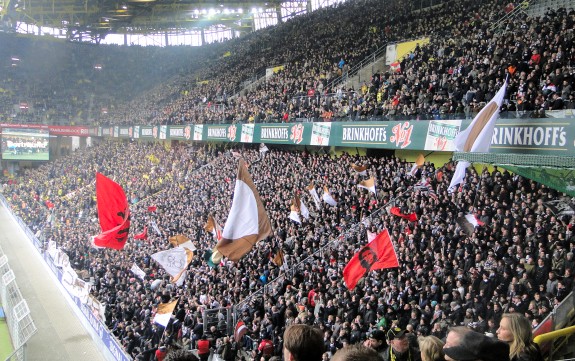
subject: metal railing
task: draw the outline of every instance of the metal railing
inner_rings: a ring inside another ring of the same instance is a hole
[[[560,338],[553,338],[549,340],[546,338],[540,338],[540,336],[563,329],[574,324],[575,324],[575,293],[571,292],[540,324],[533,332],[536,341],[540,346],[543,353],[548,355],[549,360],[553,360],[553,354],[559,350],[565,343],[568,337],[562,334]]]
[[[30,310],[26,301],[23,297],[17,284],[15,275],[8,263],[8,259],[0,246],[0,298],[5,314],[8,327],[11,337],[13,346],[15,350],[12,354],[7,357],[5,361],[26,361],[26,342],[38,331],[30,314]]]

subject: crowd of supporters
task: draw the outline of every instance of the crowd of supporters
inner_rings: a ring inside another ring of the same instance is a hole
[[[509,86],[504,110],[541,117],[549,110],[574,109],[575,103],[573,91],[575,60],[574,28],[574,9],[550,10],[542,17],[529,17],[523,13],[506,21],[497,23],[510,9],[507,1],[486,0],[482,1],[446,2],[431,8],[418,9],[415,2],[352,1],[318,11],[222,44],[213,44],[193,53],[182,47],[161,49],[97,47],[75,44],[51,48],[52,44],[37,47],[38,39],[31,44],[6,47],[31,55],[8,71],[7,88],[3,95],[5,117],[9,118],[13,105],[23,101],[34,103],[37,115],[50,121],[72,120],[77,123],[96,122],[100,124],[171,124],[194,123],[269,122],[308,120],[427,119],[472,116],[509,75]],[[355,88],[347,83],[333,83],[367,56],[390,42],[430,37],[430,44],[420,45],[401,60],[401,71],[381,70]],[[282,65],[283,69],[241,91],[242,87],[269,68]],[[30,59],[49,59],[55,67],[40,66]],[[72,53],[74,61],[55,66],[66,53]],[[33,115],[24,111],[14,117],[25,119]],[[62,82],[44,81],[48,79],[70,79]],[[97,63],[104,68],[94,70]],[[66,69],[66,76],[59,76]]]
[[[468,325],[481,332],[495,333],[504,311],[525,314],[535,327],[572,290],[575,244],[573,212],[558,213],[548,202],[560,200],[571,206],[571,201],[549,188],[499,169],[469,169],[463,187],[451,195],[447,192],[453,164],[434,165],[427,162],[414,178],[409,172],[412,165],[394,157],[342,154],[336,158],[327,154],[273,149],[262,158],[257,150],[236,149],[246,161],[271,221],[274,235],[261,243],[237,263],[224,262],[212,269],[203,256],[216,245],[212,235],[203,230],[209,213],[224,224],[230,207],[238,161],[228,150],[182,144],[168,148],[160,144],[128,142],[104,142],[24,173],[19,180],[2,188],[14,211],[46,242],[53,241],[69,255],[72,267],[93,277],[93,294],[106,305],[105,321],[129,354],[141,360],[151,360],[158,347],[197,349],[204,337],[216,351],[225,328],[224,318],[204,330],[202,312],[210,309],[233,308],[250,329],[240,344],[234,346],[253,356],[281,355],[283,328],[294,323],[314,324],[323,330],[326,349],[332,354],[344,345],[362,342],[373,329],[387,330],[396,324],[416,335],[433,335],[442,338],[450,325]],[[97,170],[122,184],[131,205],[132,222],[129,241],[123,251],[90,248],[90,237],[99,233],[93,176]],[[397,269],[370,272],[352,291],[346,288],[342,278],[343,267],[367,240],[367,231],[377,232],[388,228],[401,265]],[[183,287],[170,284],[168,274],[149,256],[168,247],[168,236],[184,233],[198,247]],[[150,322],[158,305],[177,297],[180,301],[174,312],[175,319],[166,330]],[[338,204],[317,207],[305,187],[313,182],[317,188],[328,187]],[[313,215],[299,224],[289,220],[290,203],[298,193]],[[472,212],[484,223],[469,236],[457,225],[456,218]],[[376,178],[376,194],[356,186],[365,177],[351,170],[351,163],[367,166],[368,176]],[[393,204],[405,214],[416,213],[419,220],[412,222],[389,213],[386,208]],[[422,177],[428,179],[437,197],[412,186]],[[279,248],[286,254],[286,263],[280,269],[271,260]],[[134,262],[146,272],[146,280],[140,280],[130,270]],[[147,240],[132,239],[147,225],[150,229]]]

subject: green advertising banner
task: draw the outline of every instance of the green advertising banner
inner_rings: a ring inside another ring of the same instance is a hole
[[[97,133],[104,137],[134,137],[167,140],[234,142],[348,147],[379,148],[396,150],[455,151],[454,140],[456,135],[471,123],[471,119],[463,120],[451,120],[368,122],[343,122],[260,124],[183,125],[179,126],[168,126],[100,127]],[[492,140],[491,153],[506,153],[575,156],[575,120],[547,118],[545,119],[520,119],[512,120],[500,119],[496,124]]]
[[[132,127],[124,126],[120,126],[122,127],[118,127],[118,137],[121,138],[130,138],[131,136],[130,132],[131,134]]]
[[[190,140],[191,138],[192,127],[191,125],[187,125],[185,126],[169,126],[168,131],[167,138],[171,140],[173,139],[178,140]]]

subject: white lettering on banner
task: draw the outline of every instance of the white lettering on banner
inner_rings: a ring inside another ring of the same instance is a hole
[[[535,146],[566,146],[566,132],[564,127],[495,127],[492,139],[492,145],[512,145]]]
[[[372,128],[364,127],[359,128],[357,127],[343,127],[343,136],[342,141],[354,142],[359,141],[366,142],[364,141],[375,142],[385,142],[387,139],[386,133],[386,129],[382,127],[370,127]]]
[[[123,136],[128,136],[129,134],[129,129],[127,128],[120,128],[120,130],[119,134]]]
[[[94,330],[97,332],[101,339],[102,339],[104,334],[104,330],[101,322],[94,316],[89,307],[86,305],[80,303],[79,307],[81,311],[84,315]]]
[[[262,127],[261,130],[261,138],[264,139],[283,139],[287,140],[289,136],[288,128],[286,127]]]
[[[455,136],[459,133],[459,129],[456,127],[449,127],[443,126],[440,124],[430,123],[429,125],[428,132],[431,133],[436,136],[444,136],[451,139],[455,138]]]
[[[110,341],[109,345],[109,349],[112,354],[116,360],[123,360],[121,352],[118,349],[114,343],[115,342]]]
[[[170,136],[177,137],[184,137],[184,129],[182,128],[170,128]]]
[[[226,128],[208,128],[208,137],[217,138],[226,138],[227,136],[227,132]]]
[[[142,128],[141,131],[141,135],[144,136],[153,136],[153,132],[152,128]]]

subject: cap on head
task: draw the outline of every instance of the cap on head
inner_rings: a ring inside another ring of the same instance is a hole
[[[385,341],[385,334],[383,331],[379,330],[375,330],[371,332],[368,337],[371,339],[374,339],[380,341]]]
[[[389,341],[403,337],[406,331],[399,327],[392,327],[387,333],[387,338]]]

